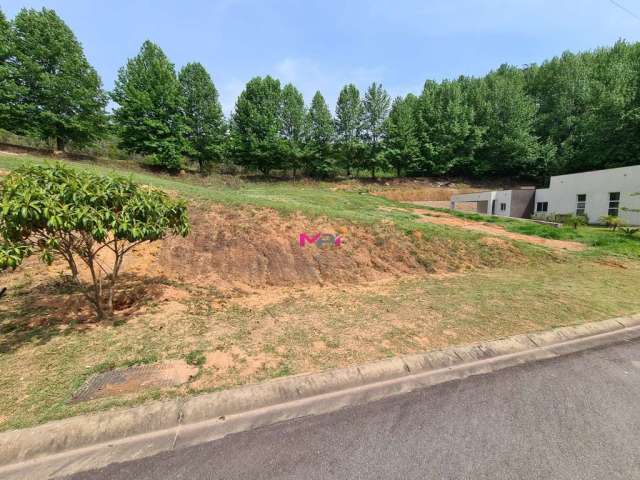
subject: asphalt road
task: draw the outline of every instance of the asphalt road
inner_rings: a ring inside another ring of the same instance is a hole
[[[232,436],[196,447],[165,453],[139,461],[111,465],[101,470],[75,475],[72,479],[154,479],[324,479],[515,479],[589,480],[640,479],[640,342],[636,341],[450,383],[321,416],[304,418]]]

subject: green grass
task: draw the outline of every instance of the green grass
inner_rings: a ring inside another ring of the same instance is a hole
[[[25,427],[78,414],[137,404],[146,401],[215,390],[289,375],[352,365],[394,356],[606,318],[640,311],[640,298],[637,294],[637,285],[640,280],[640,263],[628,259],[616,267],[586,258],[572,257],[564,262],[539,264],[526,269],[495,269],[435,278],[430,276],[365,287],[326,289],[319,291],[293,290],[285,297],[265,306],[236,306],[213,311],[184,309],[168,320],[162,311],[134,317],[121,324],[84,326],[47,325],[48,335],[25,339],[19,344],[8,345],[10,338],[4,337],[0,355],[0,430]],[[111,368],[169,359],[184,359],[200,368],[200,374],[184,389],[153,390],[129,396],[100,399],[82,403],[70,403],[71,396],[91,374]],[[3,302],[0,326],[22,328],[28,321],[9,304],[19,292],[13,292]],[[234,363],[219,369],[203,365],[208,352],[228,352]]]
[[[640,233],[633,236],[624,235],[621,231],[615,231],[599,226],[583,226],[576,228],[563,226],[559,228],[522,219],[517,219],[456,211],[452,214],[458,217],[470,220],[497,224],[503,226],[506,230],[516,233],[538,236],[544,238],[560,240],[576,241],[594,248],[587,251],[587,255],[599,254],[603,253],[634,258],[640,258]]]
[[[371,194],[365,189],[357,191],[338,189],[336,183],[299,181],[245,181],[237,177],[214,175],[205,178],[195,175],[174,176],[147,172],[130,162],[106,161],[99,162],[79,161],[63,161],[66,165],[99,174],[113,174],[129,176],[135,181],[171,191],[201,204],[208,202],[232,206],[251,206],[274,209],[284,215],[299,212],[309,217],[325,217],[330,219],[368,225],[390,222],[400,231],[409,234],[420,230],[425,238],[448,239],[464,245],[470,254],[480,257],[492,256],[495,252],[480,243],[481,234],[460,229],[417,222],[418,216],[400,203]],[[41,157],[0,154],[0,169],[12,170],[25,163],[51,161]],[[520,243],[518,247],[527,257],[535,257],[544,253],[541,249]]]

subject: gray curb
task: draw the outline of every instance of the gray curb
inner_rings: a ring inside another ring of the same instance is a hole
[[[604,345],[640,338],[640,314],[608,320],[451,348],[422,354],[404,356],[362,365],[312,374],[299,375],[185,399],[149,403],[142,406],[70,418],[27,429],[10,431],[0,434],[0,477],[5,478],[48,478],[101,467],[113,462],[132,460],[220,438],[228,434],[303,416],[330,412],[344,407],[411,391],[423,387],[485,373],[533,361],[551,358]]]

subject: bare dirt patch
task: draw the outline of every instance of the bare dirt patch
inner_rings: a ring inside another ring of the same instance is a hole
[[[578,242],[550,239],[529,235],[511,232],[498,225],[484,223],[475,221],[467,220],[442,212],[416,209],[415,212],[421,215],[420,221],[424,222],[461,228],[489,234],[537,245],[541,245],[552,249],[578,252],[586,249],[585,245]]]
[[[158,265],[163,274],[179,281],[195,282],[204,285],[214,285],[222,290],[318,284],[319,285],[369,282],[387,278],[427,272],[433,273],[456,270],[470,266],[480,266],[482,260],[472,255],[466,255],[454,240],[409,236],[399,231],[393,224],[384,222],[371,226],[338,223],[324,219],[311,219],[299,214],[283,216],[272,210],[241,208],[235,210],[217,207],[210,210],[193,209],[190,213],[193,232],[186,238],[171,238],[165,241],[158,251]],[[341,236],[341,245],[337,247],[330,245],[320,248],[315,245],[299,246],[300,233],[329,233]]]

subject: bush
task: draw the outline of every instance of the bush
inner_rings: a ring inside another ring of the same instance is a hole
[[[603,216],[599,218],[600,223],[605,225],[613,231],[617,230],[620,227],[624,226],[626,222],[617,216],[609,215],[607,216]]]
[[[637,233],[640,231],[640,227],[621,227],[620,229],[621,231],[625,236],[632,237]]]
[[[588,221],[587,217],[582,215],[564,215],[563,218],[562,223],[575,229],[576,229],[580,226],[587,225]]]
[[[72,280],[80,286],[100,318],[113,313],[113,296],[124,256],[139,244],[160,239],[169,234],[186,235],[189,230],[186,203],[171,198],[160,190],[137,184],[121,177],[105,177],[69,168],[61,164],[40,166],[24,166],[12,172],[0,185],[0,269],[15,268],[29,255],[39,252],[42,260],[50,266],[56,256],[63,258],[70,268]],[[92,284],[84,287],[79,277],[78,259],[84,263],[91,274]],[[109,260],[99,254],[104,250],[110,253]]]

